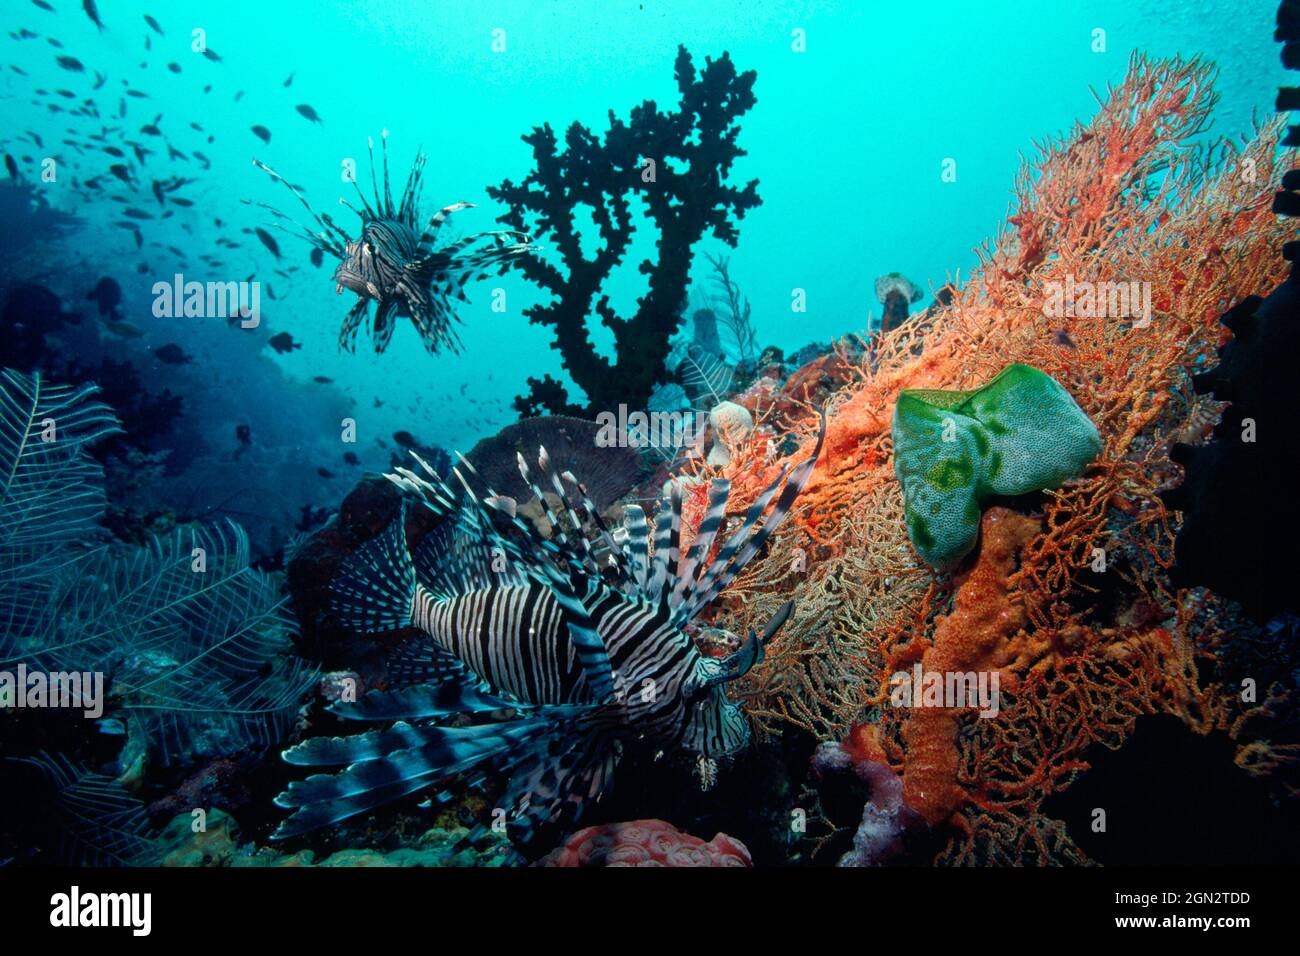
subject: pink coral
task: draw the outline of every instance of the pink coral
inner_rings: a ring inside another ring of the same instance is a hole
[[[666,821],[651,819],[589,827],[574,833],[558,848],[538,862],[540,866],[563,867],[608,866],[657,867],[746,867],[752,865],[750,853],[741,842],[721,833],[708,842],[680,831]]]

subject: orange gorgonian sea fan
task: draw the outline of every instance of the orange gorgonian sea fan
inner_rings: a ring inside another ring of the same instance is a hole
[[[1092,726],[1086,701],[1113,701],[1105,686],[1146,688],[1132,712],[1176,712],[1202,732],[1232,727],[1220,691],[1187,671],[1187,656],[1211,657],[1223,637],[1219,601],[1172,590],[1168,582],[1176,517],[1167,513],[1156,494],[1181,477],[1168,457],[1169,439],[1200,413],[1188,403],[1186,380],[1224,339],[1217,317],[1245,296],[1270,291],[1286,273],[1278,249],[1288,234],[1270,206],[1287,158],[1278,153],[1281,122],[1268,123],[1243,142],[1198,147],[1214,106],[1213,67],[1198,59],[1154,61],[1134,55],[1122,83],[1109,90],[1092,120],[1038,146],[1017,177],[1012,214],[995,238],[979,250],[979,267],[966,281],[952,280],[953,298],[874,340],[855,367],[856,379],[832,399],[823,458],[775,546],[734,585],[722,613],[738,632],[763,621],[786,599],[796,599],[796,615],[740,690],[759,727],[801,726],[823,737],[839,736],[858,720],[879,722],[885,755],[907,777],[906,717],[888,706],[888,677],[899,660],[920,655],[934,640],[935,618],[950,612],[953,580],[922,565],[908,541],[893,464],[890,422],[902,388],[965,389],[979,386],[1014,361],[1039,368],[1064,385],[1101,432],[1103,452],[1081,478],[1047,495],[1034,516],[1041,529],[1026,540],[1005,585],[1026,619],[1019,645],[1036,650],[1007,663],[1007,679],[1079,703],[1078,726]],[[1096,737],[1040,728],[1041,764],[1065,770],[1018,783],[1000,778],[1001,790],[1018,794],[1006,813],[1030,827],[1042,796],[1069,784],[1076,754]],[[998,734],[1026,735],[1025,710],[1015,707],[1013,715],[980,728],[980,754],[1003,753]],[[968,739],[961,757],[963,793],[979,793],[984,770]],[[979,853],[953,846],[947,858],[965,861],[1015,856],[1004,848]],[[755,474],[754,489],[778,466],[738,460],[728,470]],[[1118,747],[1132,723],[1106,718],[1105,743]],[[1058,840],[1037,856],[1067,860],[1075,855]],[[734,507],[743,508],[746,496],[733,491]],[[1019,839],[1005,826],[1000,841]],[[1100,554],[1107,572],[1093,570]]]

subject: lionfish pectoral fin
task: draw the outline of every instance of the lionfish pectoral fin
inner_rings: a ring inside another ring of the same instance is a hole
[[[345,738],[314,738],[284,752],[285,761],[299,766],[348,766],[341,773],[315,775],[292,783],[274,799],[277,806],[294,811],[271,836],[278,841],[347,819],[463,775],[474,784],[492,772],[512,777],[510,801],[524,814],[532,803],[552,802],[555,789],[565,801],[576,793],[585,798],[592,784],[604,785],[605,780],[573,775],[572,765],[579,762],[584,770],[591,760],[578,761],[584,753],[603,754],[600,731],[611,726],[613,717],[604,715],[604,709],[581,705],[559,705],[539,708],[513,720],[462,727],[398,723],[386,730]],[[517,771],[520,766],[528,770],[520,781]]]
[[[588,807],[603,796],[609,788],[620,757],[620,751],[611,736],[593,725],[603,722],[599,712],[591,715],[586,732],[569,731],[569,746],[559,749],[552,749],[529,765],[516,769],[505,799],[513,806],[513,813],[507,822],[507,833],[512,843],[530,855],[546,851],[579,821]]]
[[[368,311],[369,300],[361,296],[346,315],[340,330],[339,345],[341,350],[351,353],[355,352],[355,343],[358,330]]]
[[[283,753],[286,761],[300,766],[336,765],[355,756],[355,760],[343,771],[334,775],[318,774],[292,783],[274,799],[277,806],[295,811],[272,835],[272,840],[293,837],[379,807],[490,762],[503,761],[544,734],[550,723],[547,718],[528,718],[509,722],[462,727],[421,726],[399,723],[388,730],[352,738],[313,738]]]
[[[390,299],[384,299],[379,301],[373,320],[372,329],[372,336],[375,353],[382,353],[391,341],[396,325],[394,314],[397,307],[396,302]]]

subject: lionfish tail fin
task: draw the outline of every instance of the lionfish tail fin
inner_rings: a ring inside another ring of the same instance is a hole
[[[397,630],[410,625],[416,586],[414,566],[405,539],[405,502],[401,510],[384,531],[363,545],[343,563],[331,584],[331,604],[333,613],[344,626],[365,633]]]

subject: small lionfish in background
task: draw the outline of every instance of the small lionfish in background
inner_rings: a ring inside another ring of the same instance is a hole
[[[425,633],[403,649],[389,671],[402,686],[329,707],[343,719],[399,722],[358,736],[309,739],[283,753],[292,765],[345,766],[345,771],[292,782],[275,803],[295,811],[274,834],[280,839],[329,825],[461,775],[471,784],[504,776],[508,835],[519,847],[539,846],[606,791],[626,743],[666,752],[678,748],[711,760],[741,750],[751,736],[743,712],[727,697],[724,684],[747,673],[793,610],[787,601],[758,636],[752,631],[727,658],[702,656],[688,632],[692,622],[755,556],[781,523],[812,473],[825,435],[825,418],[812,456],[779,476],[748,508],[736,530],[713,551],[727,505],[730,482],[716,479],[710,483],[708,508],[690,548],[680,548],[681,496],[676,482],[658,509],[651,552],[649,523],[640,505],[625,507],[625,535],[612,535],[583,486],[568,472],[557,474],[544,448],[539,450],[538,478],[518,455],[519,470],[552,530],[549,540],[519,517],[521,506],[489,489],[481,500],[470,486],[477,473],[466,461],[452,470],[465,492],[460,497],[417,455],[423,475],[401,467],[387,477],[445,520],[409,553],[404,512],[345,562],[333,584],[334,610],[345,625],[370,633],[415,626]],[[458,715],[490,716],[498,718],[468,726],[443,726],[438,721]],[[442,790],[435,803],[453,798]]]
[[[419,206],[425,155],[418,151],[398,206],[393,204],[386,147],[388,131],[382,131],[383,176],[382,196],[375,172],[372,140],[368,140],[373,193],[373,205],[352,177],[363,209],[357,210],[340,197],[340,202],[361,218],[361,238],[353,239],[327,214],[316,214],[299,188],[255,158],[252,163],[286,186],[299,200],[321,229],[317,234],[295,223],[295,230],[284,230],[305,238],[315,249],[341,260],[333,276],[339,295],[345,287],[358,294],[358,301],[346,315],[340,332],[339,347],[351,352],[363,317],[369,319],[369,303],[377,302],[371,332],[376,352],[383,352],[392,338],[396,316],[411,317],[428,351],[436,354],[442,346],[458,352],[460,342],[451,326],[456,317],[451,299],[467,300],[463,289],[468,282],[504,272],[514,259],[534,249],[527,234],[514,231],[494,231],[471,235],[438,249],[432,248],[440,228],[450,214],[474,205],[466,202],[453,203],[434,214],[421,233]],[[266,204],[246,201],[284,219],[290,218]]]

